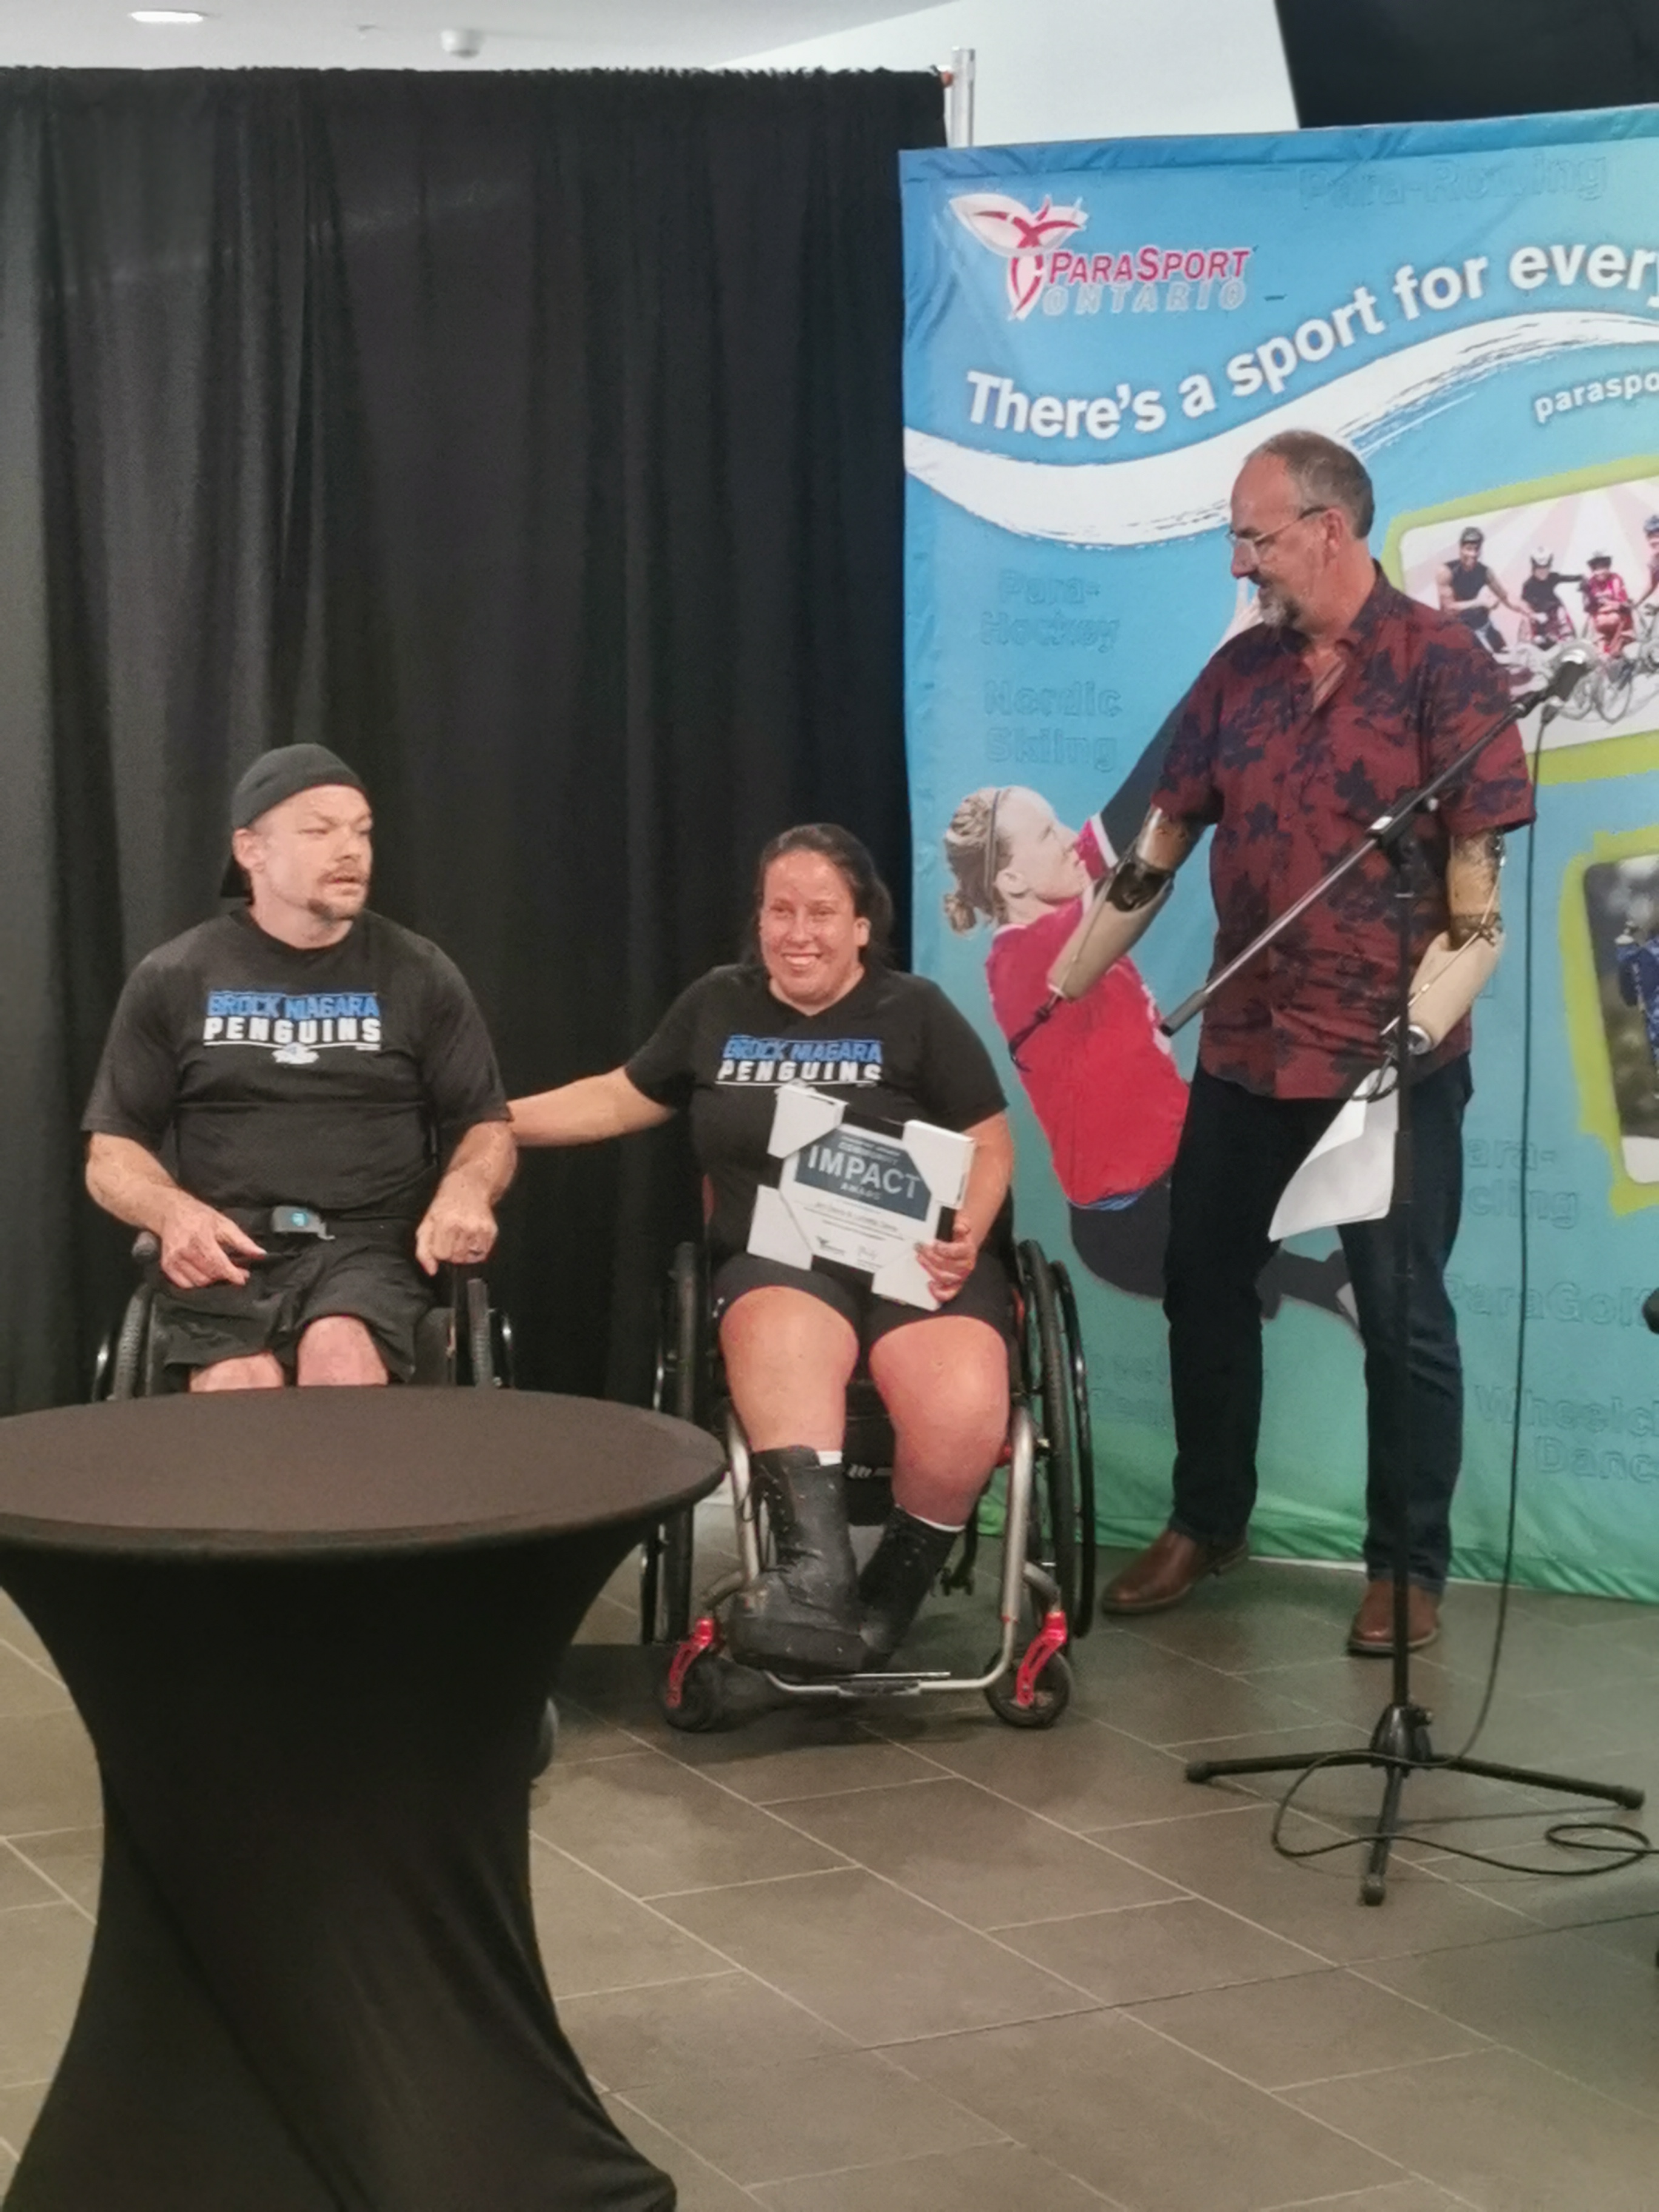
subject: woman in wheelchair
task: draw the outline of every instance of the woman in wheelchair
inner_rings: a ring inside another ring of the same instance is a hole
[[[733,1656],[765,1668],[833,1674],[884,1665],[899,1646],[999,1458],[1009,1418],[1010,1284],[1001,1261],[985,1243],[1007,1195],[1013,1153],[1002,1092],[987,1048],[937,986],[889,965],[891,899],[863,844],[836,824],[806,824],[781,833],[759,857],[750,955],[693,982],[625,1066],[512,1103],[513,1128],[520,1146],[580,1145],[654,1127],[684,1108],[713,1200],[708,1228],[713,1298],[729,1389],[751,1448],[753,1484],[774,1534],[775,1561],[735,1602],[730,1627]],[[746,1250],[779,1084],[799,1081],[835,1092],[866,1118],[927,1121],[969,1134],[975,1146],[967,1192],[950,1237],[924,1247],[921,1260],[940,1304],[933,1311],[876,1297],[852,1277],[759,1259]],[[863,1356],[895,1429],[894,1510],[860,1577],[849,1540],[842,1457],[848,1384]]]

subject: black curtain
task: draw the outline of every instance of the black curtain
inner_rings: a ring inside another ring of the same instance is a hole
[[[908,875],[902,714],[899,149],[941,141],[939,85],[930,76],[742,76],[0,71],[0,1189],[3,1190],[0,1407],[83,1395],[89,1354],[130,1280],[125,1238],[82,1196],[77,1119],[117,990],[141,953],[212,910],[234,777],[266,745],[316,738],[362,768],[380,823],[374,905],[448,949],[483,1003],[514,1091],[617,1065],[690,978],[737,949],[758,844],[793,819],[839,818],[865,836],[901,896]],[[496,1286],[517,1322],[524,1379],[545,1387],[632,1393],[647,1364],[657,1268],[696,1216],[690,1157],[672,1134],[527,1162],[507,1206]]]
[[[1648,103],[1659,99],[1659,0],[1276,0],[1299,122],[1305,127],[1504,116]]]

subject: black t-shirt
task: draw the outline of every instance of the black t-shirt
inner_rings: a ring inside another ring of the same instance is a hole
[[[505,1095],[487,1031],[464,978],[438,947],[381,916],[365,911],[337,945],[299,950],[269,936],[240,908],[198,926],[145,957],[130,977],[116,1011],[82,1128],[130,1139],[167,1158],[183,1188],[213,1206],[251,1209],[293,1201],[332,1215],[416,1219],[423,1212],[437,1177],[437,1159],[473,1124],[507,1118]]]
[[[710,1243],[721,1257],[746,1247],[757,1185],[770,1176],[767,1149],[776,1091],[781,1083],[802,1082],[835,1093],[861,1119],[898,1124],[913,1117],[961,1132],[1002,1111],[1006,1102],[987,1048],[950,1000],[930,981],[879,968],[869,969],[852,992],[822,1013],[801,1014],[772,994],[763,969],[727,965],[713,970],[686,989],[624,1070],[635,1087],[659,1104],[690,1110],[694,1150],[714,1188]]]

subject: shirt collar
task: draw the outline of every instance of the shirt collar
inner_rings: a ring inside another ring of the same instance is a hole
[[[1373,638],[1378,627],[1401,607],[1411,604],[1385,577],[1379,566],[1373,561],[1373,582],[1371,590],[1347,628],[1332,641],[1351,659],[1358,657]],[[1304,634],[1293,629],[1283,629],[1274,635],[1280,648],[1299,657],[1309,644]]]

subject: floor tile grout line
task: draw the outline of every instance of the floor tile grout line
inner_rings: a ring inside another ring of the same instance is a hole
[[[1474,1890],[1469,1885],[1455,1881],[1437,1873],[1433,1867],[1416,1859],[1407,1859],[1401,1863],[1408,1871],[1445,1889],[1461,1892],[1486,1904],[1499,1905],[1501,1909],[1513,1913],[1517,1919],[1530,1923],[1534,1929],[1547,1924],[1538,1922],[1521,1908],[1489,1897],[1486,1892]],[[1350,1847],[1358,1850],[1366,1839],[1366,1832],[1357,1832],[1340,1827],[1334,1817],[1297,1808],[1297,1816],[1311,1826],[1324,1829],[1332,1838],[1343,1838]],[[1249,1805],[1236,1809],[1260,1814],[1273,1812],[1274,1808],[1274,1800],[1257,1799]],[[1504,1936],[1476,1937],[1471,1945],[1460,1944],[1432,1947],[1437,1950],[1470,1948],[1484,1941],[1501,1941],[1512,1940],[1507,1931]],[[1143,1827],[1166,1824],[1149,1821],[1135,1824]],[[1377,1956],[1416,1955],[1408,1953],[1404,1954],[1371,1954]],[[1139,1868],[1143,1863],[1131,1859],[1128,1863]],[[1334,1964],[1349,1964],[1348,1960],[1336,1960]],[[1158,1873],[1156,1868],[1144,1868],[1145,1871]],[[1293,1942],[1297,1939],[1281,1936],[1281,1940]],[[1218,1901],[1206,1898],[1204,1901],[1214,1903]],[[1335,1880],[1334,1874],[1326,1879]],[[1297,1863],[1293,1857],[1289,1863]],[[1224,1906],[1218,1909],[1231,1910]]]
[[[798,1874],[838,1871],[860,1863],[835,1846],[820,1843],[816,1838],[806,1838],[816,1848],[831,1852],[842,1862],[840,1868],[833,1867],[787,1870],[776,1876],[768,1875],[744,1878],[738,1883],[728,1885],[717,1883],[696,1886],[712,1888],[742,1886],[751,1881],[792,1878]],[[761,1804],[743,1797],[725,1785],[715,1784],[715,1787],[726,1797],[751,1811],[775,1819],[777,1825],[799,1836],[803,1833],[791,1823],[777,1816],[770,1805]],[[550,1797],[540,1805],[532,1808],[532,1829],[533,1833],[541,1834],[534,1826],[534,1816],[537,1812],[545,1811],[552,1801]],[[689,1891],[684,1893],[667,1892],[651,1893],[656,1895],[693,1893]],[[567,1850],[567,1855],[575,1858],[577,1855],[562,1844],[554,1846]],[[677,1762],[671,1760],[670,1764],[684,1772]],[[578,1863],[586,1865],[586,1862],[578,1859]],[[585,1764],[596,1764],[604,1762],[581,1762]]]
[[[871,1871],[860,1862],[844,1857],[841,1864],[814,1868],[787,1869],[770,1875],[741,1878],[732,1881],[707,1883],[676,1890],[656,1891],[638,1897],[636,1901],[647,1904],[665,1902],[682,1898],[725,1894],[739,1890],[763,1887],[776,1883],[805,1881],[823,1876]]]
[[[61,1692],[66,1705],[72,1708],[73,1703],[61,1676],[52,1666],[38,1659],[31,1653],[7,1638],[0,1638],[0,1650],[9,1654],[51,1683]],[[9,1716],[6,1717],[27,1717],[30,1716]]]
[[[0,1838],[0,1849],[9,1852],[21,1866],[55,1893],[56,1898],[70,1904],[89,1919],[94,1918],[67,1890],[33,1860],[22,1848],[17,1839],[7,1836]],[[24,1899],[15,1907],[0,1908],[3,1911],[28,1908],[39,1904],[40,1900]]]
[[[1120,2014],[1127,2025],[1142,2029],[1190,2057],[1194,2057],[1247,2088],[1267,2098],[1339,2137],[1396,2167],[1405,2178],[1429,2179],[1340,2127],[1316,2114],[1304,2112],[1290,2102],[1288,2096],[1262,2087],[1208,2054],[1195,2052],[1170,2034],[1135,2014]]]
[[[1048,1975],[1087,2000],[1085,2008],[1098,2008],[1102,2001],[1054,1969],[1036,1966],[1035,1962],[1026,1959],[1011,1946],[999,1942],[997,1938],[936,1903],[922,1898],[876,1869],[862,1865],[856,1869],[867,1874],[869,1877],[912,1903],[939,1914],[963,1931],[989,1942],[1028,1969]]]
[[[927,1778],[957,1782],[998,1802],[1012,1805],[1024,1815],[1075,1841],[1082,1842],[1127,1866],[1134,1866],[1134,1863],[1125,1859],[1108,1844],[1100,1841],[1099,1837],[1114,1832],[1109,1829],[1083,1831],[1068,1826],[1051,1814],[1025,1804],[1003,1792],[997,1791],[975,1777],[961,1775],[945,1771],[939,1777]],[[859,1793],[824,1793],[824,1800],[808,1797],[775,1802],[781,1803],[809,1804],[817,1802],[826,1802],[834,1795]],[[890,1786],[915,1787],[915,1783]],[[1144,1873],[1150,1870],[1137,1867],[1134,1870]],[[1182,1885],[1174,1884],[1178,1890]],[[878,1784],[870,1788],[887,1786]]]
[[[1311,2199],[1303,2199],[1262,2209],[1262,2212],[1342,2212],[1342,2207],[1358,2205],[1371,2191],[1363,2190]],[[1449,2190],[1444,2183],[1433,2181],[1428,2177],[1414,2172],[1408,2177],[1410,2182],[1418,2182],[1445,2197],[1451,2205],[1465,2209],[1465,2212],[1491,2212],[1491,2209]],[[1391,2191],[1407,2185],[1407,2182],[1372,2185]]]
[[[1260,1809],[1260,1801],[1252,1800],[1249,1805],[1212,1804],[1202,1808],[1195,1805],[1191,1814],[1158,1815],[1144,1820],[1116,1824],[1123,1827],[1152,1826],[1173,1819],[1210,1817],[1224,1814]],[[969,1781],[988,1795],[1025,1813],[1034,1810],[1006,1790],[1000,1790],[979,1778],[957,1774],[952,1771],[952,1778]],[[1071,1826],[1056,1820],[1052,1814],[1038,1814],[1066,1832],[1089,1841],[1096,1833],[1112,1832],[1112,1829],[1103,1826],[1091,1831]],[[1141,1749],[1160,1750],[1160,1747],[1146,1745],[1130,1738]],[[1096,1723],[1092,1725],[1105,1727],[1106,1723]]]
[[[624,2093],[612,2093],[614,2100],[680,2149],[718,2175],[752,2203],[761,2205],[764,2201],[755,2196],[752,2190],[700,2152],[634,2103]]]
[[[1426,2054],[1417,2058],[1395,2061],[1378,2066],[1357,2068],[1343,2072],[1273,2085],[1267,2094],[1287,2100],[1303,2092],[1345,2082],[1369,2081],[1425,2067],[1442,2065],[1489,2051],[1508,2048],[1495,2039],[1448,2019],[1448,2024],[1474,2036],[1476,2040],[1468,2049]]]
[[[91,1922],[94,1917],[70,1896],[46,1877],[42,1875],[54,1892],[53,1896],[42,1899],[28,1899],[0,1909],[0,1926],[21,1915],[56,1911],[66,1904],[78,1917]]]
[[[1483,2048],[1419,2062],[1425,2065],[1447,2066],[1498,2056],[1510,2057],[1533,2067],[1585,2095],[1593,2097],[1651,2125],[1659,2127],[1659,2112],[1631,2103],[1565,2071],[1531,2053],[1492,2039]],[[1295,2091],[1266,2093],[1287,2104]],[[1427,2175],[1417,2175],[1437,2188],[1444,2186]],[[1299,2106],[1289,2104],[1289,2109],[1300,2110]],[[1403,2071],[1405,2068],[1378,2070]]]
[[[804,2069],[830,2063],[868,2058],[908,2087],[921,2088],[934,2101],[951,2107],[976,2127],[990,2129],[994,2142],[1025,2149],[1032,2148],[990,2118],[935,2085],[922,2082],[875,2047],[854,2045],[845,2051],[808,2054],[789,2063]],[[768,2176],[764,2182],[750,2185],[754,2187],[771,2187],[801,2179],[823,2178],[830,2173],[909,2162],[915,2159],[950,2154],[932,2151],[907,2154],[897,2159],[857,2160],[844,2167],[805,2169],[791,2174]],[[659,2076],[659,2083],[639,2082],[628,2091],[611,2093],[627,2095],[631,2100],[648,2099],[653,2087],[674,2077]],[[774,2077],[776,2071],[763,2065],[744,2070],[750,2079]],[[643,2102],[636,2106],[653,2125],[659,2125]],[[963,2148],[992,2147],[988,2144],[960,2146]]]
[[[790,1832],[799,1835],[801,1832],[792,1824],[775,1814],[771,1807],[744,1797],[727,1785],[665,1753],[659,1753],[676,1771],[690,1775],[695,1779],[705,1782],[736,1803],[743,1806],[750,1811],[775,1820],[779,1826],[788,1829]],[[835,1850],[836,1847],[818,1844],[815,1838],[808,1838],[817,1848]],[[846,1855],[836,1853],[848,1864],[857,1864]],[[836,1871],[836,1869],[805,1869],[805,1871]],[[757,1877],[757,1881],[771,1877]],[[655,1893],[659,1894],[667,1894],[672,1893]],[[720,1887],[725,1885],[710,1885],[710,1887]],[[584,1764],[592,1764],[596,1762],[580,1762]],[[578,1863],[586,1863],[578,1859]],[[544,1806],[537,1810],[546,1809]]]
[[[1465,2058],[1496,2052],[1511,2057],[1535,2068],[1574,2087],[1659,2127],[1659,2109],[1638,2105],[1577,2075],[1529,2051],[1497,2037],[1487,2037],[1484,2051],[1447,2055]],[[1455,2014],[1444,2014],[1454,2025],[1478,2035],[1486,2032],[1472,2027],[1470,2023],[1458,2020]],[[1389,1984],[1376,1981],[1371,1985],[1388,1990]],[[1473,1949],[1480,1946],[1456,1947]],[[1373,1965],[1383,1963],[1374,1960]],[[1615,1957],[1611,1963],[1619,1964]]]
[[[856,2050],[874,2047],[861,2044],[827,2017],[704,1938],[693,1936],[691,1940],[701,1943],[730,1971],[745,1976],[784,2002],[804,2012],[811,2019],[836,2035],[845,2036]],[[690,1936],[691,1932],[643,1900],[634,1899],[616,1882],[557,1846],[547,1843],[546,1839],[537,1836],[532,1838],[557,1856],[577,1866],[629,1901],[640,1905],[666,1927],[683,1936]],[[834,1874],[853,1869],[830,1869],[820,1871]],[[702,1976],[689,1976],[676,1978],[696,1979],[713,1978]],[[593,1991],[580,1994],[609,1994],[614,1992]]]
[[[1340,1967],[1344,1962],[1267,1926],[1199,1891],[1189,1889],[1172,1898],[1147,1899],[1116,1907],[1100,1908],[1097,1912],[1055,1916],[1048,1920],[1006,1924],[1002,1929],[986,1932],[1014,1934],[1027,1929],[1064,1924],[1068,1921],[1117,1914],[1161,1910],[1185,1903],[1197,1903],[1222,1914],[1276,1943],[1287,1945],[1322,1966]],[[1279,1975],[1249,1975],[1216,1987],[1231,1987],[1297,1978]],[[1200,1994],[1195,1991],[1172,1994]]]
[[[671,1978],[663,1981],[623,1985],[616,1988],[583,1992],[556,2000],[557,2003],[586,2002],[590,1997],[629,1996],[653,1990],[676,1988],[705,1981],[745,1981],[752,1978],[742,1968],[720,1968],[710,1973]],[[610,2089],[626,2090],[628,2084],[607,2084]],[[637,2087],[645,2085],[636,2081],[631,2086]]]
[[[871,1788],[908,1786],[902,1784],[856,1784],[848,1791],[805,1791],[798,1796],[778,1799],[756,1799],[748,1797],[720,1779],[717,1771],[696,1765],[689,1758],[665,1749],[661,1753],[680,1770],[695,1774],[757,1810],[770,1811],[778,1804],[802,1802],[805,1797],[841,1796]],[[916,1783],[960,1778],[902,1743],[868,1730],[870,1744],[895,1751],[933,1770],[912,1778]],[[805,1749],[811,1747],[804,1744],[795,1748]],[[759,1754],[763,1757],[789,1754]]]
[[[942,1781],[964,1779],[935,1765],[932,1771],[893,1780],[851,1785],[842,1790],[803,1791],[799,1796],[752,1801],[772,1811],[780,1806],[823,1802],[830,1803],[849,1796],[865,1796],[889,1790],[911,1790],[932,1786]],[[904,1748],[895,1745],[886,1747],[898,1750]]]

